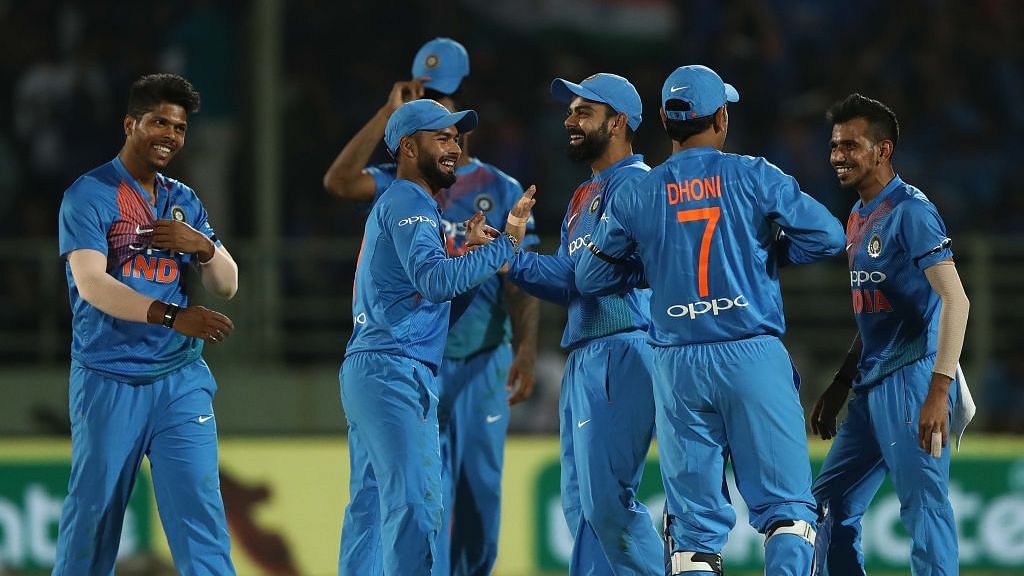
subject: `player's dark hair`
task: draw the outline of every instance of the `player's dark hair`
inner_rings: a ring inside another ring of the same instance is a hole
[[[127,114],[133,117],[138,118],[151,111],[162,103],[166,102],[182,106],[189,115],[198,111],[200,107],[200,97],[189,81],[175,74],[160,73],[142,76],[131,85],[127,109]]]
[[[713,126],[715,114],[706,116],[684,120],[678,120],[666,119],[665,124],[665,130],[671,139],[681,144],[691,137],[704,132]],[[665,111],[688,111],[692,108],[689,103],[685,101],[677,99],[671,99],[665,102]]]
[[[834,125],[847,122],[856,118],[863,118],[868,122],[870,136],[876,143],[887,139],[892,141],[894,145],[898,144],[899,134],[899,124],[895,113],[887,106],[879,101],[864,96],[858,93],[854,93],[841,100],[836,102],[826,111],[826,119]]]
[[[450,94],[444,93],[431,88],[424,88],[424,92],[422,98],[434,100],[440,102],[441,99],[447,98],[452,101],[455,109],[453,112],[459,111],[462,109],[461,94],[461,88]]]

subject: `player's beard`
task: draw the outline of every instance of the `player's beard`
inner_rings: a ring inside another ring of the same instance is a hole
[[[588,134],[582,130],[574,128],[567,131],[569,135],[581,135],[584,137],[582,142],[577,145],[569,144],[567,148],[567,154],[570,159],[577,162],[584,162],[589,163],[603,155],[607,149],[610,143],[610,135],[608,129],[608,124],[606,121],[596,130]]]
[[[426,155],[421,155],[418,159],[417,166],[424,179],[434,192],[450,187],[456,182],[456,175],[454,170],[450,173],[440,167],[439,163],[444,156],[432,158]]]

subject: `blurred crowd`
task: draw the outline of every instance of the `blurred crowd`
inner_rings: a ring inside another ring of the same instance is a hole
[[[1015,0],[822,2],[818,0],[461,0],[441,5],[421,0],[397,3],[314,0],[280,0],[281,115],[279,225],[287,239],[359,237],[364,213],[322,191],[321,176],[346,140],[384,103],[392,82],[409,77],[412,54],[428,38],[445,35],[461,41],[470,51],[471,71],[462,99],[481,113],[481,127],[471,136],[470,151],[538,189],[537,228],[548,244],[555,241],[568,196],[586,169],[565,159],[564,108],[550,100],[548,86],[556,75],[576,81],[601,70],[630,77],[644,98],[645,114],[634,145],[653,165],[667,157],[670,147],[657,119],[658,95],[663,78],[678,65],[703,62],[738,88],[742,101],[730,107],[729,151],[765,156],[790,173],[843,220],[854,198],[839,190],[827,161],[829,128],[822,115],[829,103],[855,90],[888,103],[899,116],[903,132],[893,163],[904,178],[923,189],[939,206],[953,237],[976,233],[1007,236],[1024,232],[1024,198],[1013,175],[1014,159],[1024,152],[1024,47],[1024,12]],[[261,64],[255,54],[254,3],[248,0],[191,0],[158,4],[108,0],[0,1],[0,211],[0,240],[49,240],[56,237],[56,216],[62,192],[79,174],[113,157],[123,140],[121,124],[129,83],[144,72],[169,71],[188,76],[202,94],[202,111],[190,119],[188,143],[171,173],[197,188],[223,238],[244,239],[255,236],[253,141],[262,128],[253,113],[252,71]],[[53,305],[52,295],[38,293],[32,273],[0,258],[0,295],[16,305],[0,315],[4,323],[29,322],[36,309]],[[284,268],[283,286],[288,296],[328,296],[351,284],[351,266],[304,266],[300,263]],[[1004,373],[1020,372],[1007,356]],[[1014,378],[1010,390],[1021,397],[1019,378]]]

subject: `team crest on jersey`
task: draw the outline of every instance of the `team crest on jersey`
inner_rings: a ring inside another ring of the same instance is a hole
[[[875,258],[879,257],[882,249],[880,239],[878,235],[873,235],[870,239],[867,246],[867,252],[870,257]]]
[[[184,222],[185,218],[185,214],[184,209],[180,206],[176,206],[178,205],[172,207],[170,211],[172,216],[173,220],[180,222]]]
[[[425,64],[427,68],[433,68],[437,67],[440,63],[440,59],[438,55],[434,54],[429,54],[425,60]]]
[[[481,194],[475,198],[475,206],[479,211],[488,212],[492,210],[494,206],[494,200],[490,196],[485,194]]]
[[[601,196],[599,195],[594,197],[589,207],[589,212],[594,213],[599,208],[601,201]]]

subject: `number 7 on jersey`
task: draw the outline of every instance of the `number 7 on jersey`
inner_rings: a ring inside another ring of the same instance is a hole
[[[701,241],[698,262],[698,286],[700,298],[707,297],[709,293],[708,270],[710,255],[711,243],[721,212],[721,207],[711,207],[677,211],[677,222],[682,223],[701,221],[707,221]]]

